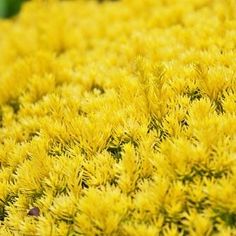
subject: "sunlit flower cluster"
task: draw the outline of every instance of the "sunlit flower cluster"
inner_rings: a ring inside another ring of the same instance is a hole
[[[71,235],[100,236],[174,236],[182,235],[205,236],[215,235],[224,236],[236,235],[236,39],[236,2],[232,0],[173,0],[67,1],[28,1],[18,16],[9,20],[0,20],[0,236],[22,235],[57,236]]]

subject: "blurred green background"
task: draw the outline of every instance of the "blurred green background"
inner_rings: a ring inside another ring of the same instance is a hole
[[[20,9],[22,4],[25,0],[0,0],[0,18],[7,18],[13,16],[18,13]]]

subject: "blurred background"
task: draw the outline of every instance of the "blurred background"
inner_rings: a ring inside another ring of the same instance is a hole
[[[20,10],[22,3],[29,0],[0,0],[0,18],[8,18],[13,16],[17,14]],[[116,0],[96,0],[100,3],[107,1],[118,1]]]
[[[0,18],[6,18],[16,15],[19,11],[21,7],[22,3],[26,0],[0,0]]]

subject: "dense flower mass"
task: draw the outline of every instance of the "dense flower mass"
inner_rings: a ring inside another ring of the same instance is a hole
[[[151,0],[79,1],[32,1],[25,4],[19,16],[12,19],[0,21],[0,236],[24,235],[55,236],[71,235],[166,236],[182,235],[205,236],[215,235],[224,236],[236,235],[236,51],[236,2],[232,0]]]

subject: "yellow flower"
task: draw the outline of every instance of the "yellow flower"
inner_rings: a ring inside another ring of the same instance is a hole
[[[46,1],[38,0],[25,2],[19,15],[12,19],[0,20],[0,212],[0,235],[92,235],[201,235],[235,235],[236,195],[236,96],[235,63],[236,25],[235,10],[236,4],[234,0],[144,0],[100,1],[93,0],[57,1]],[[30,209],[39,209],[39,216],[29,214]]]

